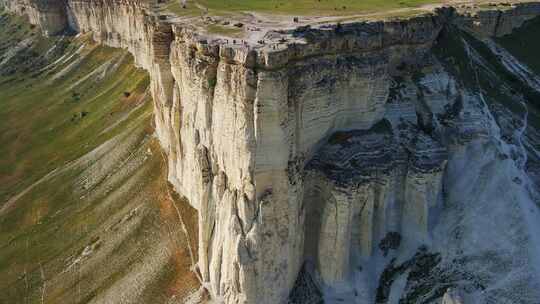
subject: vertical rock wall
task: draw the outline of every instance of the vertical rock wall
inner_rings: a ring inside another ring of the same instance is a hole
[[[394,133],[380,133],[377,124],[385,117],[391,121],[399,114],[388,115],[391,108],[393,77],[404,65],[421,65],[442,28],[452,22],[469,29],[495,35],[505,33],[538,13],[537,5],[493,17],[490,13],[460,17],[451,9],[439,10],[436,14],[403,21],[360,23],[292,31],[281,34],[289,42],[256,47],[233,45],[223,40],[211,40],[198,36],[188,25],[167,23],[152,15],[149,3],[131,0],[85,0],[49,1],[13,0],[6,3],[9,10],[27,16],[47,34],[54,34],[68,27],[82,33],[90,32],[95,40],[110,46],[126,48],[134,55],[136,63],[150,72],[155,111],[156,132],[168,157],[169,179],[199,212],[199,273],[214,298],[230,303],[282,303],[286,301],[304,261],[313,260],[324,284],[331,286],[350,276],[351,260],[354,255],[369,257],[381,241],[391,233],[398,233],[406,240],[422,240],[428,237],[429,215],[439,196],[447,151],[420,131],[414,140]],[[416,103],[411,110],[421,116],[426,107],[431,109],[443,106]],[[441,96],[431,96],[430,102]],[[365,134],[356,130],[371,130]]]
[[[19,15],[26,16],[31,24],[38,25],[45,35],[54,35],[59,33],[66,29],[67,22],[66,7],[64,1],[52,0],[29,1],[27,0],[16,0],[12,1],[2,0],[0,4],[4,5],[9,11],[16,13]]]

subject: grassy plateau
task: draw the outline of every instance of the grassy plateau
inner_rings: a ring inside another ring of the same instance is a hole
[[[221,0],[189,0],[183,9],[180,1],[176,0],[172,0],[167,3],[167,8],[172,12],[179,16],[192,15],[199,15],[207,11],[211,14],[216,15],[224,15],[233,13],[252,12],[287,15],[324,16],[338,16],[380,12],[399,9],[415,8],[430,3],[438,3],[442,1],[430,0],[364,0],[360,1],[356,0],[295,0],[291,1],[271,0],[229,0],[225,1]]]

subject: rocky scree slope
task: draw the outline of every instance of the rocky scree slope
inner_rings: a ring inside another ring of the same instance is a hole
[[[128,1],[6,1],[9,10],[25,15],[48,34],[68,29],[91,34],[96,41],[110,46],[127,48],[134,56],[137,64],[150,72],[157,135],[167,155],[170,183],[197,209],[199,218],[198,273],[213,298],[228,303],[339,302],[362,303],[430,303],[443,299],[448,303],[534,303],[538,297],[538,209],[536,164],[538,157],[537,125],[538,101],[537,74],[497,42],[523,25],[534,33],[539,28],[529,25],[540,12],[539,3],[524,3],[472,14],[445,7],[428,15],[404,20],[340,24],[267,33],[264,45],[241,44],[231,39],[199,36],[188,24],[166,22],[153,14],[148,2]]]

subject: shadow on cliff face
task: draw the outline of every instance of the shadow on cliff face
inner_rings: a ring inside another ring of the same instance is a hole
[[[451,33],[447,31],[443,32],[439,40],[440,44],[436,51],[441,60],[463,83],[470,90],[480,90],[484,95],[487,105],[501,132],[501,139],[513,147],[524,148],[524,153],[515,150],[509,155],[512,159],[517,160],[530,176],[537,190],[540,186],[540,156],[538,150],[540,142],[540,80],[539,74],[540,66],[537,56],[540,46],[536,38],[540,27],[540,18],[538,17],[526,22],[511,34],[496,38],[489,38],[479,39],[464,33]],[[469,59],[465,47],[470,48],[474,58]]]
[[[197,253],[197,212],[184,201],[170,194],[166,180],[166,166],[151,126],[152,110],[148,89],[148,75],[134,67],[132,57],[123,51],[98,46],[84,36],[44,38],[20,19],[4,13],[0,15],[0,156],[0,303],[121,303],[182,303],[183,299],[199,289],[199,281],[191,270]]]
[[[312,158],[307,168],[304,204],[306,208],[305,252],[306,262],[290,296],[290,303],[398,303],[440,303],[442,298],[453,302],[452,290],[457,290],[455,298],[471,299],[460,303],[538,303],[538,209],[534,182],[538,183],[538,149],[540,142],[537,103],[540,98],[540,79],[537,74],[538,60],[526,49],[523,40],[538,34],[539,19],[533,19],[513,34],[500,38],[476,36],[449,25],[442,32],[423,63],[411,68],[404,67],[398,76],[386,104],[391,132],[386,140],[380,127],[366,132],[352,131],[334,133]],[[410,183],[397,184],[383,179],[391,175],[400,162],[418,178]],[[434,182],[421,189],[417,186],[438,172],[441,180],[440,192],[433,196],[405,195],[410,187],[423,194],[438,188]],[[425,211],[426,221],[415,221],[416,212],[404,213],[411,201],[415,203],[413,211]],[[403,158],[392,146],[392,139],[405,146],[407,152]],[[421,222],[419,231],[426,234],[412,234],[407,229]],[[374,191],[360,186],[372,181]],[[340,244],[339,235],[350,237]],[[381,234],[377,229],[387,229],[388,234]],[[398,202],[397,206],[388,206],[388,202]],[[399,109],[399,115],[388,110]],[[405,192],[391,192],[397,188]],[[313,261],[314,266],[306,271]],[[367,193],[373,197],[362,197]]]

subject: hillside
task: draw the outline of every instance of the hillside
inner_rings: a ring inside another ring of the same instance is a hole
[[[152,135],[152,106],[148,90],[149,82],[147,73],[133,66],[133,59],[126,51],[100,46],[86,36],[45,38],[20,18],[2,12],[0,16],[0,149],[0,244],[0,303],[85,303],[123,300],[132,303],[168,303],[173,295],[178,302],[198,288],[199,282],[190,270],[192,263],[191,255],[196,253],[197,233],[188,235],[182,226],[196,227],[195,211],[178,198],[170,197],[165,177],[167,170],[158,143]],[[177,210],[182,210],[182,220]]]
[[[96,303],[197,303],[206,301],[229,304],[373,304],[537,304],[540,294],[540,151],[540,84],[537,37],[540,30],[540,2],[437,5],[373,12],[359,10],[359,15],[303,15],[297,20],[262,1],[236,1],[227,9],[222,2],[188,2],[187,14],[166,13],[169,3],[139,0],[7,0],[1,54],[2,142],[7,161],[1,163],[4,204],[0,212],[0,235],[7,245],[0,255],[0,275],[9,291],[4,302],[44,301],[61,302],[69,298]],[[286,11],[300,13],[302,1],[291,1]],[[23,16],[32,26],[25,25],[17,16]]]

